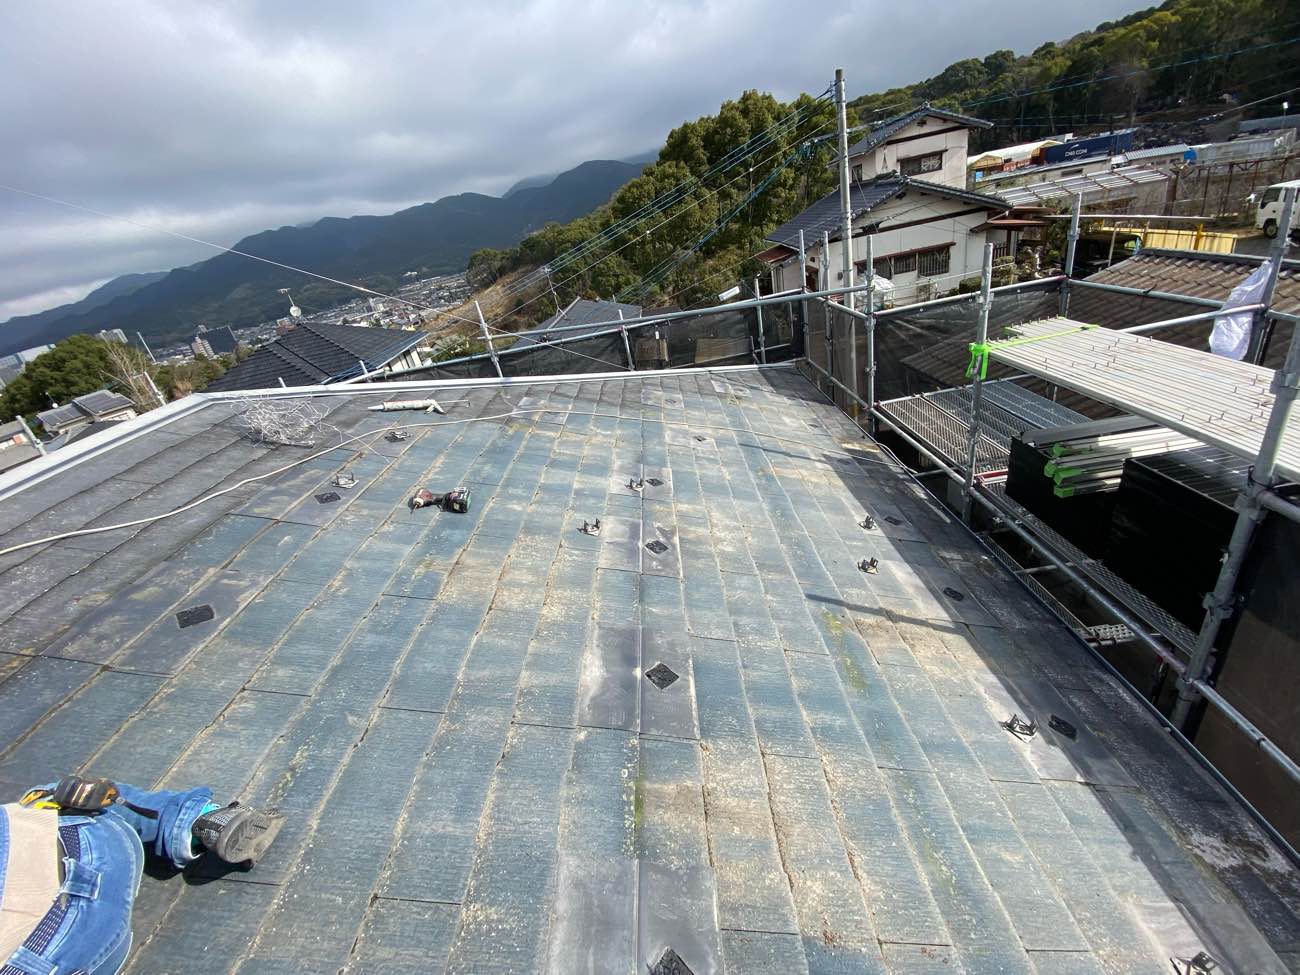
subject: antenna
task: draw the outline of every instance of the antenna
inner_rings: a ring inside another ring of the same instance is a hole
[[[281,288],[278,292],[287,297],[290,305],[289,312],[290,316],[296,319],[302,317],[302,310],[294,302],[290,293],[290,289],[286,288]]]

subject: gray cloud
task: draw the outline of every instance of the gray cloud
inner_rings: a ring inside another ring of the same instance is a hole
[[[707,113],[748,87],[786,97],[823,88],[837,64],[845,66],[852,95],[918,80],[958,59],[1009,46],[1021,52],[1137,8],[1135,0],[1056,5],[1030,0],[1006,0],[992,17],[987,4],[941,0],[853,0],[831,8],[761,0],[661,0],[653,5],[592,0],[447,3],[400,1],[363,5],[344,0],[230,0],[224,3],[130,0],[101,5],[54,0],[42,4],[10,3],[0,8],[0,115],[6,130],[0,182],[224,244],[261,229],[327,216],[386,212],[460,191],[499,193],[521,176],[566,168],[586,159],[625,157],[656,145],[674,124]],[[149,231],[0,191],[0,320],[73,299],[114,274],[175,266],[211,256],[209,250]]]

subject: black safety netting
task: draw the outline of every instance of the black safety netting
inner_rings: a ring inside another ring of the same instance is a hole
[[[559,338],[518,348],[499,348],[497,358],[504,377],[610,372],[671,368],[746,364],[783,361],[792,357],[791,339],[798,321],[798,309],[787,304],[763,307],[761,318],[755,308],[730,310],[684,319],[633,325],[567,338]],[[393,379],[490,378],[498,375],[491,356],[485,353],[405,372]]]
[[[970,357],[970,346],[976,339],[979,314],[978,295],[974,294],[954,301],[911,309],[906,307],[876,312],[874,333],[875,379],[875,402],[964,384]],[[807,355],[820,369],[828,371],[841,386],[829,385],[814,369],[813,373],[846,412],[855,413],[848,389],[865,402],[868,398],[867,370],[870,363],[865,320],[816,302],[809,309]],[[1059,290],[1056,281],[993,294],[989,317],[989,340],[1002,338],[1006,327],[1059,314]],[[990,363],[989,376],[1011,371]]]

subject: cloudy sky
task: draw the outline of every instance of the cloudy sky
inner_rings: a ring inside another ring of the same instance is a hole
[[[656,147],[673,124],[707,113],[748,87],[787,97],[824,88],[838,64],[846,68],[850,96],[922,79],[958,59],[1008,46],[1020,53],[1143,6],[1136,0],[958,2],[954,0],[852,0],[813,6],[769,0],[548,0],[357,3],[353,0],[234,0],[214,4],[181,0],[14,0],[0,5],[0,183],[226,245],[253,231],[327,216],[387,212],[463,190],[499,194],[520,177],[563,169],[587,159],[626,157]],[[0,190],[0,320],[74,300],[115,274],[167,268],[211,256],[211,250],[142,228]]]

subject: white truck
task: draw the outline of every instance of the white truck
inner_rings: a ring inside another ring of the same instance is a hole
[[[1271,185],[1260,197],[1255,219],[1255,226],[1271,239],[1277,236],[1282,213],[1284,191],[1289,188],[1295,188],[1300,195],[1300,179]],[[1292,237],[1300,225],[1300,212],[1295,212],[1292,223]],[[1300,211],[1299,203],[1296,211]]]

